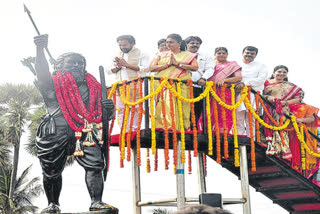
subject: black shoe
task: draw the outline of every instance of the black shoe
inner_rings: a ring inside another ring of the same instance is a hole
[[[103,202],[96,202],[92,204],[91,205],[89,209],[89,211],[105,211],[106,213],[107,214],[118,214],[118,209],[115,207],[111,205],[107,204]]]
[[[60,208],[58,207],[60,206],[54,203],[50,203],[48,207],[41,211],[41,214],[48,214],[46,213],[50,214],[48,213],[60,214],[61,212]]]

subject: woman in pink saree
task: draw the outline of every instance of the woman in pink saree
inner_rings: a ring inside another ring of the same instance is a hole
[[[222,92],[221,87],[225,83],[228,85],[242,81],[241,71],[241,67],[234,61],[227,61],[228,54],[228,50],[224,47],[219,47],[215,49],[215,54],[216,62],[215,71],[212,77],[207,81],[215,81],[217,88],[216,93],[220,98]],[[232,110],[225,109],[226,114],[226,118],[227,134],[231,134],[233,124],[232,117]],[[222,111],[222,107],[218,104],[218,121],[220,134],[224,132],[223,124]],[[210,102],[211,112],[211,116],[212,132],[216,131],[215,123],[213,105],[213,101],[212,97]],[[226,88],[225,91],[225,102],[231,106],[231,93],[230,89]],[[203,113],[201,113],[198,123],[198,130],[203,131]]]

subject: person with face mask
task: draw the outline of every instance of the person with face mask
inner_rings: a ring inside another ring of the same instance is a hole
[[[139,49],[135,47],[135,38],[131,35],[121,35],[116,40],[118,44],[120,49],[116,55],[113,60],[113,65],[108,73],[110,74],[114,74],[116,81],[123,82],[121,81],[137,79],[140,75],[141,77],[145,76],[148,71],[148,68],[150,64],[149,57],[145,54]],[[122,124],[125,110],[123,102],[121,101],[119,91],[117,93],[116,107],[119,109],[118,118],[119,116],[119,124]],[[135,111],[134,119],[133,124],[133,129],[137,128],[138,118],[138,111]],[[131,84],[130,89],[130,96],[131,102],[133,95],[133,84]],[[137,88],[136,96],[137,101],[140,98]]]
[[[98,127],[102,125],[102,116],[102,110],[107,113],[107,119],[110,120],[114,115],[114,105],[111,99],[101,100],[101,86],[94,77],[85,70],[86,64],[86,60],[81,54],[75,53],[69,53],[63,54],[55,61],[55,71],[51,74],[44,53],[48,43],[48,35],[41,35],[34,38],[34,41],[37,47],[37,51],[35,69],[37,78],[36,83],[44,100],[47,110],[47,114],[42,117],[42,121],[38,127],[36,140],[37,154],[42,168],[43,176],[43,185],[48,201],[48,207],[44,209],[41,213],[60,213],[59,203],[59,199],[62,186],[62,173],[68,156],[73,154],[78,163],[85,169],[85,180],[91,201],[90,211],[105,211],[110,214],[118,214],[118,209],[101,201],[104,187],[103,174],[102,172],[107,163],[107,158],[102,148],[103,143],[102,134]]]

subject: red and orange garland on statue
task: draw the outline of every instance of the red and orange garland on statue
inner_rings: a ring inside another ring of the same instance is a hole
[[[86,137],[83,143],[83,146],[94,146],[95,142],[93,141],[92,132],[95,125],[98,130],[99,134],[99,144],[102,145],[102,109],[100,101],[101,99],[101,86],[94,77],[90,74],[86,72],[85,79],[88,85],[89,93],[89,100],[88,109],[85,105],[80,94],[78,86],[71,73],[67,71],[63,73],[59,71],[54,75],[52,75],[53,80],[57,98],[60,107],[65,119],[72,130],[75,131],[76,143],[76,148],[73,156],[83,156],[84,154],[81,148],[80,141],[82,133],[86,133]]]

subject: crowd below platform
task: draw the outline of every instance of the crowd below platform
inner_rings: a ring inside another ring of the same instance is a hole
[[[214,52],[214,58],[210,55],[199,51],[202,41],[198,36],[190,36],[183,40],[179,34],[169,34],[166,39],[160,39],[158,43],[159,51],[151,62],[141,50],[135,47],[135,38],[130,35],[121,35],[116,39],[120,49],[113,60],[113,65],[108,72],[115,77],[117,81],[133,80],[140,76],[153,75],[157,77],[167,77],[172,79],[191,80],[195,83],[193,87],[193,97],[197,97],[202,93],[207,81],[213,81],[216,93],[219,97],[223,97],[226,104],[232,105],[232,92],[227,86],[235,84],[236,100],[240,100],[240,92],[246,86],[259,93],[268,101],[265,105],[266,109],[256,106],[255,93],[249,92],[251,105],[268,124],[282,124],[287,115],[293,114],[297,119],[298,124],[304,124],[308,130],[317,135],[319,109],[303,102],[304,94],[302,89],[289,81],[288,76],[289,69],[283,65],[276,66],[273,70],[272,76],[268,78],[268,68],[262,63],[255,61],[259,49],[251,45],[244,47],[242,51],[243,60],[235,61],[228,61],[228,51],[226,47],[217,47]],[[276,155],[300,173],[303,171],[302,167],[300,143],[293,127],[288,127],[286,131],[275,131],[264,127],[261,132],[264,141],[260,142],[266,146],[268,155]],[[177,113],[173,118],[170,114],[170,93],[166,87],[161,95],[155,98],[155,127],[161,129],[167,128],[171,129],[173,124],[179,131],[183,126],[184,130],[191,130],[190,103],[182,102],[183,116],[183,124],[181,124]],[[198,130],[205,130],[203,121],[211,121],[213,133],[220,132],[229,134],[233,133],[232,111],[227,109],[222,110],[220,105],[216,106],[219,121],[215,121],[214,113],[215,109],[214,99],[210,99],[211,115],[209,119],[203,109],[203,101],[194,103],[194,111]],[[249,126],[250,122],[248,110],[243,102],[236,110],[236,127],[238,135],[256,138],[255,132],[250,132]],[[319,159],[306,152],[306,177],[312,179],[314,183],[320,186]],[[122,124],[125,109],[118,91],[116,105],[119,110],[119,119]],[[309,138],[305,141],[312,152],[318,153],[318,141],[314,138]],[[181,84],[181,95],[190,99],[189,88],[188,84]],[[177,100],[173,100],[174,110],[178,113],[178,105]],[[271,114],[271,118],[265,115],[266,110]],[[137,128],[137,119],[133,123],[133,127]],[[255,130],[255,118],[251,124]],[[226,123],[222,124],[223,118],[226,118]],[[161,83],[157,83],[154,87],[155,89]],[[131,87],[130,96],[133,92],[133,88]],[[133,117],[137,118],[137,111]],[[163,115],[163,110],[168,113]]]

